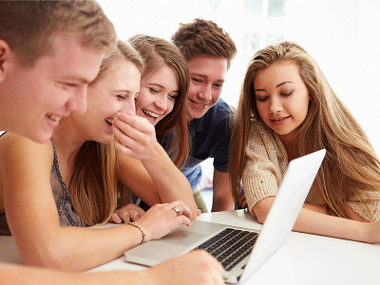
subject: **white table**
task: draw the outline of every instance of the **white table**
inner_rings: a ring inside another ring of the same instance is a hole
[[[334,284],[380,284],[380,244],[373,245],[364,243],[332,238],[292,232],[285,243],[257,270],[245,284]],[[256,229],[262,228],[251,215],[242,210],[234,211],[207,214],[203,214],[197,219]],[[0,262],[23,263],[11,237],[0,237]],[[145,267],[125,262],[122,257],[95,268],[89,271],[128,270],[143,270]]]

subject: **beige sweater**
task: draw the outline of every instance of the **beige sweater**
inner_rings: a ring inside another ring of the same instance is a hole
[[[286,150],[283,144],[275,132],[267,129],[262,123],[254,121],[251,126],[248,144],[246,148],[247,160],[242,176],[242,183],[248,205],[251,212],[257,202],[267,197],[276,196],[277,191],[282,180],[288,163],[288,159]],[[373,216],[373,220],[369,217],[363,204],[354,198],[349,200],[348,205],[359,215],[365,219],[372,221],[376,221],[380,220],[380,192],[368,192],[370,199],[366,204]],[[319,195],[313,185],[306,199],[306,203],[319,204],[325,204],[323,199]]]

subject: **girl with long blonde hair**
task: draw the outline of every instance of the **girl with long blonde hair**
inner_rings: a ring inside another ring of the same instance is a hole
[[[234,118],[229,169],[233,194],[237,206],[248,206],[249,210],[255,215],[260,223],[264,221],[281,182],[289,160],[326,148],[327,154],[294,227],[296,231],[337,237],[373,243],[380,242],[380,162],[365,133],[349,111],[334,93],[318,65],[308,53],[298,44],[285,41],[258,51],[251,60],[245,75],[238,106]]]
[[[112,141],[117,137],[118,145],[123,141],[125,147],[129,147],[131,155],[138,157],[145,154],[148,149],[144,142],[156,139],[153,126],[143,118],[135,116],[135,100],[140,91],[140,79],[145,67],[144,61],[134,48],[127,44],[119,41],[115,50],[108,56],[103,59],[98,76],[88,87],[87,112],[82,114],[73,113],[69,115],[59,110],[48,116],[57,121],[62,117],[59,124],[54,131],[51,141],[43,144],[38,144],[12,133],[5,133],[0,140],[0,234],[12,234],[21,256],[25,264],[76,271],[86,270],[119,257],[127,250],[143,242],[159,238],[183,223],[189,225],[193,214],[184,201],[192,201],[192,191],[170,193],[172,182],[165,186],[166,177],[156,178],[163,187],[151,189],[129,188],[135,196],[149,196],[158,203],[162,203],[161,196],[172,200],[165,203],[157,204],[145,213],[135,206],[130,209],[128,218],[124,217],[125,225],[101,229],[91,229],[85,227],[107,222],[113,215],[116,208],[119,191],[124,186],[122,177],[128,170],[119,162],[119,155]],[[65,89],[82,84],[81,79],[68,77],[64,82],[58,81],[53,83]],[[120,115],[128,115],[128,126],[120,130],[114,123]]]

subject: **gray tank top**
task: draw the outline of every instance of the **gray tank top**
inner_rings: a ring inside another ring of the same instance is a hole
[[[61,226],[77,226],[84,227],[88,225],[75,213],[69,193],[66,185],[63,181],[59,168],[58,160],[54,144],[52,140],[51,141],[54,152],[54,159],[51,174],[51,183],[52,191],[55,201],[59,216]],[[11,235],[7,222],[5,210],[1,210],[0,213],[0,235]]]

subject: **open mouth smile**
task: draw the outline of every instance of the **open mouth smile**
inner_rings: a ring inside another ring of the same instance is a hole
[[[143,109],[142,111],[146,118],[149,120],[153,121],[157,119],[160,115],[160,114],[153,112],[149,110]]]
[[[50,119],[56,122],[58,122],[63,118],[60,116],[58,116],[51,113],[48,113],[46,116]]]
[[[113,125],[113,118],[106,118],[105,120],[108,125],[111,126]]]
[[[197,102],[190,99],[189,100],[193,105],[193,106],[197,108],[202,109],[206,108],[210,103],[202,104]]]

